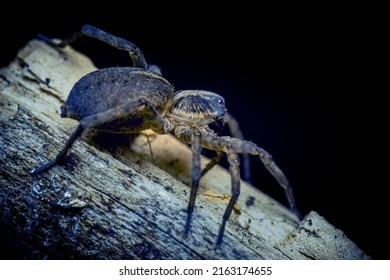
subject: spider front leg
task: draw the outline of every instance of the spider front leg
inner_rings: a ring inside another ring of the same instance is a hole
[[[244,140],[243,134],[240,129],[238,121],[233,117],[230,113],[226,112],[224,118],[225,121],[230,131],[230,135],[235,138],[237,138],[241,140]],[[242,153],[242,159],[243,177],[246,182],[251,183],[250,161],[249,155],[246,153]]]
[[[231,197],[224,214],[222,220],[222,222],[217,239],[217,245],[221,245],[223,237],[226,223],[230,216],[240,194],[240,176],[239,159],[238,155],[234,149],[234,148],[229,145],[224,145],[224,151],[226,152],[230,166],[231,184]]]
[[[228,157],[228,161],[230,165],[232,195],[223,216],[221,226],[218,235],[216,244],[221,245],[225,229],[226,223],[229,218],[240,193],[240,177],[239,158],[237,153],[231,145],[227,142],[219,141],[219,137],[208,135],[203,135],[198,131],[192,131],[185,127],[179,127],[175,129],[175,136],[177,137],[186,143],[191,143],[192,156],[191,179],[191,193],[187,213],[187,217],[184,232],[186,236],[189,231],[194,207],[200,179],[207,171],[213,167],[222,155],[222,151],[226,153]],[[202,146],[216,151],[218,160],[211,160],[201,173],[201,166],[200,157]]]
[[[201,136],[200,132],[196,131],[193,134],[193,138],[191,147],[192,155],[191,177],[191,181],[190,185],[191,189],[190,198],[187,210],[187,217],[184,232],[187,236],[190,228],[191,221],[196,199],[197,191],[198,193],[199,182],[201,178],[201,152],[202,148],[201,143]]]
[[[241,140],[244,140],[243,135],[239,127],[238,121],[229,113],[225,112],[224,120],[229,128],[230,134],[232,137],[237,138]],[[250,155],[246,153],[242,153],[242,163],[243,179],[249,183],[251,184],[250,160],[249,156]],[[201,176],[202,177],[217,164],[219,163],[222,156],[222,152],[220,151],[216,151],[217,155],[210,160],[210,161],[202,171]]]
[[[291,210],[296,214],[299,219],[303,219],[299,211],[298,211],[294,197],[292,188],[289,183],[286,176],[276,164],[269,153],[260,147],[251,142],[235,138],[224,136],[226,137],[219,137],[211,134],[202,135],[202,146],[208,149],[214,150],[218,152],[222,151],[226,153],[228,157],[228,161],[230,165],[232,196],[224,213],[219,233],[217,239],[217,244],[221,244],[226,223],[230,216],[240,193],[240,174],[238,153],[245,153],[259,156],[265,167],[269,171],[284,190]]]
[[[302,219],[302,216],[297,207],[293,193],[293,190],[286,176],[273,160],[271,155],[267,151],[251,142],[229,137],[222,137],[220,138],[229,143],[233,147],[236,152],[241,153],[246,153],[259,156],[260,159],[266,168],[276,180],[282,188],[283,188],[291,210],[294,212],[299,219]]]

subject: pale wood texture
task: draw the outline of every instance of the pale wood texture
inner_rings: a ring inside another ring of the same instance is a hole
[[[1,231],[13,240],[27,245],[38,253],[26,256],[27,258],[104,259],[366,259],[370,258],[340,231],[315,212],[310,212],[301,223],[287,208],[243,181],[241,195],[227,226],[223,245],[215,250],[215,243],[222,216],[230,196],[230,177],[228,172],[220,166],[215,167],[202,179],[189,237],[182,236],[189,196],[190,149],[169,135],[162,136],[147,132],[139,136],[132,142],[126,136],[100,142],[90,135],[76,141],[68,154],[64,163],[36,176],[31,176],[28,171],[54,157],[78,123],[74,120],[59,118],[59,107],[65,101],[72,86],[78,79],[95,68],[90,60],[70,47],[59,50],[37,40],[31,40],[17,55],[14,61],[0,70],[0,183]],[[151,143],[151,150],[147,141],[147,136]],[[154,154],[151,160],[150,149]],[[203,165],[208,161],[202,158]]]

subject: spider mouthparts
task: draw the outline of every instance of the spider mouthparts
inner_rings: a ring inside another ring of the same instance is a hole
[[[215,122],[220,122],[224,121],[225,113],[224,115],[224,111],[223,113],[219,113],[215,118]]]

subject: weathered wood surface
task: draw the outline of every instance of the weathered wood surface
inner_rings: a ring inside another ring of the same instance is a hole
[[[69,47],[59,51],[38,40],[32,40],[19,52],[13,62],[0,70],[0,218],[1,232],[16,242],[25,244],[38,252],[26,258],[77,259],[370,259],[354,243],[315,212],[310,213],[300,223],[293,214],[281,204],[244,182],[239,200],[226,228],[223,245],[216,249],[215,242],[222,216],[230,194],[230,177],[227,171],[217,166],[202,179],[189,237],[182,236],[189,194],[189,186],[190,149],[168,134],[164,136],[148,133],[153,153],[153,164],[150,158],[150,149],[145,135],[139,135],[132,144],[127,137],[114,137],[115,146],[109,141],[92,142],[91,137],[76,141],[68,154],[64,163],[36,176],[28,174],[31,169],[55,157],[77,124],[74,120],[59,118],[59,107],[65,100],[73,84],[82,76],[96,68],[88,58]],[[202,158],[202,165],[206,163],[208,159]]]

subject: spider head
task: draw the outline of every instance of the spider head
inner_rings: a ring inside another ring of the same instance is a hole
[[[168,115],[172,118],[181,123],[185,123],[189,125],[206,125],[223,120],[226,111],[224,98],[219,95],[210,91],[196,90],[184,90],[175,92],[173,97],[172,104],[169,110]]]

